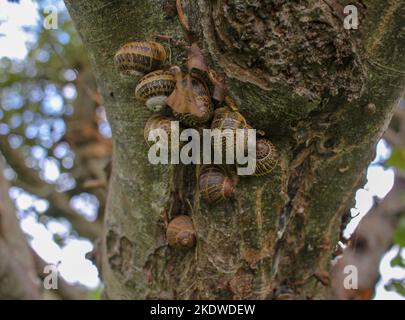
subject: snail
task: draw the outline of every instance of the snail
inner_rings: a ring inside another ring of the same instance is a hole
[[[130,42],[122,46],[117,52],[114,57],[114,61],[121,73],[125,75],[141,75],[161,68],[166,59],[166,52],[164,47],[160,43],[149,41],[136,41],[134,42]]]
[[[135,90],[135,97],[140,101],[146,103],[147,108],[151,111],[156,112],[162,109],[166,105],[165,101],[166,97],[170,95],[174,89],[176,83],[173,75],[170,71],[159,70],[149,73],[142,78],[141,78]]]
[[[234,144],[236,144],[236,129],[242,129],[247,130],[252,128],[246,121],[242,114],[236,111],[233,111],[226,107],[222,107],[215,110],[214,117],[211,126],[211,130],[217,129],[221,130],[222,140],[214,139],[214,147],[220,147],[217,143],[221,143],[223,147],[226,147],[221,151],[224,153],[227,151],[226,146],[228,136],[232,134],[233,138]],[[243,146],[240,147],[247,151],[247,132],[245,132],[244,137]]]
[[[167,134],[168,139],[168,143],[170,141],[171,127],[171,122],[177,120],[173,117],[169,116],[165,116],[158,114],[156,114],[149,118],[146,123],[144,129],[144,137],[147,144],[150,145],[148,139],[150,131],[154,129],[160,129],[164,130]]]
[[[278,162],[279,156],[278,152],[273,144],[268,140],[263,138],[259,138],[256,142],[256,168],[254,176],[260,176],[265,175],[269,173],[274,169]]]
[[[234,194],[235,188],[233,179],[225,175],[224,171],[220,167],[216,166],[203,166],[199,178],[199,186],[203,199],[209,203],[213,203],[230,198]]]
[[[200,113],[200,116],[194,114],[190,112],[181,113],[174,111],[173,113],[175,117],[179,119],[180,122],[187,126],[194,127],[207,123],[212,117],[213,113],[213,108],[208,87],[203,82],[196,78],[189,76],[190,77],[192,92],[196,102],[196,106],[197,106]],[[188,81],[186,76],[183,81],[184,82]]]
[[[170,246],[179,249],[184,249],[184,250],[192,248],[195,244],[196,240],[195,230],[192,221],[190,217],[185,215],[180,215],[172,220],[167,226],[166,235],[167,240]]]
[[[209,89],[205,82],[188,74],[184,76],[181,70],[178,66],[174,66],[169,69],[174,75],[176,82],[176,86],[173,92],[166,100],[167,105],[172,109],[174,116],[187,126],[192,127],[197,127],[208,122],[212,118],[213,112],[213,107],[211,101],[211,97]]]
[[[246,119],[239,112],[230,110],[226,107],[222,107],[217,109],[216,109],[214,114],[214,118],[212,122],[211,129],[213,129],[217,128],[222,130],[225,129],[241,129],[246,128],[247,124]]]

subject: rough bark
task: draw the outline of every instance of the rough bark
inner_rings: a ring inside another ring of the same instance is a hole
[[[143,127],[150,113],[134,100],[133,92],[137,79],[122,79],[114,67],[112,59],[118,47],[129,40],[146,39],[157,33],[178,36],[181,32],[177,19],[167,15],[172,1],[115,1],[99,0],[82,2],[66,0],[66,4],[89,53],[105,103],[113,134],[113,167],[106,213],[103,276],[109,298],[276,298],[285,293],[294,298],[324,298],[330,296],[329,274],[332,251],[338,239],[341,218],[353,203],[353,193],[363,181],[365,168],[372,157],[372,149],[389,122],[393,109],[404,90],[405,53],[403,21],[405,14],[405,2],[398,0],[353,1],[360,11],[360,30],[350,32],[343,29],[343,6],[349,1],[319,0],[284,1],[280,0],[258,1],[221,0],[192,2],[188,13],[193,30],[213,68],[227,75],[230,92],[251,124],[265,132],[281,151],[280,165],[271,176],[260,178],[240,178],[235,199],[223,204],[208,206],[200,200],[195,187],[195,167],[152,166],[147,160],[147,150],[143,141]],[[196,249],[182,254],[168,247],[164,237],[165,223],[173,214],[187,213],[192,216],[198,237]],[[184,53],[175,50],[175,62],[179,63]]]

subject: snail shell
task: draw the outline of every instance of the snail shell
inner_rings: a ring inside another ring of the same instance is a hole
[[[150,145],[150,141],[148,141],[149,134],[151,130],[156,129],[160,129],[164,130],[167,134],[168,142],[170,142],[171,128],[171,122],[177,120],[173,117],[156,114],[149,118],[146,123],[144,129],[144,137],[147,144]]]
[[[247,123],[243,115],[236,111],[232,111],[225,107],[220,108],[216,109],[214,114],[214,118],[212,122],[211,129],[215,129],[216,128],[221,130],[228,129],[242,129],[247,127]]]
[[[192,248],[195,244],[196,240],[195,230],[192,221],[190,217],[185,215],[181,215],[173,219],[168,225],[166,232],[166,237],[170,246],[179,249],[188,249]]]
[[[201,194],[205,201],[209,203],[213,203],[230,198],[234,192],[234,182],[231,177],[226,176],[224,172],[220,167],[216,166],[203,166],[199,178],[199,186]]]
[[[141,78],[135,90],[135,97],[140,101],[146,103],[147,108],[152,111],[156,112],[162,109],[166,105],[165,101],[166,97],[170,95],[174,89],[176,83],[173,75],[170,71],[158,70],[148,74]]]
[[[201,117],[195,115],[190,113],[183,113],[173,112],[174,116],[179,119],[180,122],[187,126],[192,127],[196,127],[203,124],[207,123],[212,117],[213,113],[213,107],[211,101],[209,89],[205,84],[205,83],[196,78],[192,77],[191,80],[192,90],[202,115]],[[187,78],[183,78],[184,84],[187,80]]]
[[[273,144],[269,140],[262,138],[256,140],[256,168],[254,176],[260,176],[265,175],[271,172],[276,166],[278,162],[279,156],[278,152]]]
[[[221,130],[222,134],[222,140],[214,139],[214,147],[221,147],[216,144],[221,143],[222,145],[222,151],[224,155],[227,150],[226,148],[227,136],[232,135],[233,137],[234,145],[236,142],[236,129],[242,129],[247,130],[252,128],[246,121],[242,114],[236,111],[233,111],[226,107],[222,107],[215,110],[214,117],[211,125],[211,129],[217,129]],[[247,132],[245,132],[243,144],[241,147],[247,150],[247,138],[248,140]]]
[[[163,46],[156,42],[137,41],[133,42],[130,42],[122,46],[117,52],[113,58],[121,73],[125,75],[140,75],[161,68],[166,59],[166,52]]]

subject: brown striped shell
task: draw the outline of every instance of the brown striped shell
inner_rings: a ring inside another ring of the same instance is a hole
[[[170,95],[174,89],[176,83],[173,75],[170,71],[158,70],[150,73],[141,78],[135,90],[135,96],[139,101],[144,102],[149,110],[153,112],[156,112],[160,110],[166,105],[165,101],[166,97]]]
[[[212,104],[209,90],[205,83],[196,78],[192,77],[191,82],[193,92],[197,101],[197,104],[200,108],[200,110],[203,115],[200,117],[190,113],[183,113],[173,112],[174,116],[179,119],[180,122],[187,126],[192,127],[196,127],[203,124],[207,123],[212,117],[213,113],[213,108]],[[187,81],[187,78],[184,78],[183,82]]]
[[[218,143],[222,144],[222,149],[223,155],[227,150],[226,148],[227,138],[225,138],[232,134],[233,138],[234,144],[236,144],[236,129],[242,129],[247,130],[252,128],[246,121],[242,114],[236,111],[233,111],[226,107],[222,107],[215,110],[214,117],[211,126],[211,130],[217,129],[221,130],[221,135],[222,139],[214,139],[214,147],[220,147]],[[243,147],[246,151],[247,147],[247,135],[245,132],[245,139]]]
[[[215,128],[223,130],[224,129],[242,129],[246,127],[247,125],[246,119],[243,116],[243,115],[236,111],[233,111],[226,107],[222,107],[217,109],[216,109],[214,114],[214,118],[212,122],[211,129],[215,129]]]
[[[279,156],[278,152],[273,144],[269,140],[262,138],[256,140],[256,168],[254,176],[260,176],[268,174],[275,168],[279,160]]]
[[[144,137],[147,144],[150,145],[150,141],[148,141],[148,137],[151,130],[156,129],[160,129],[164,130],[167,134],[168,139],[168,143],[170,141],[171,129],[171,122],[177,120],[173,117],[160,115],[161,114],[156,114],[149,118],[146,123],[144,129]]]
[[[196,236],[194,227],[192,221],[190,217],[185,215],[182,215],[175,218],[168,224],[166,232],[166,237],[168,242],[170,246],[179,249],[186,250],[192,248],[195,244],[196,240]]]
[[[139,41],[130,42],[122,46],[117,52],[114,57],[114,61],[121,73],[125,75],[141,75],[161,68],[166,59],[166,52],[163,46],[157,42]]]
[[[234,192],[234,183],[233,179],[227,176],[224,171],[220,167],[216,166],[203,166],[199,178],[199,184],[200,192],[205,201],[209,203],[213,203],[230,198]]]

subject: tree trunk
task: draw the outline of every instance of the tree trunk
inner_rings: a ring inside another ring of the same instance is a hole
[[[338,239],[342,217],[352,205],[354,192],[363,182],[365,169],[372,157],[373,148],[388,124],[395,106],[404,89],[405,67],[405,35],[403,27],[405,3],[399,0],[354,1],[360,16],[360,30],[346,31],[343,26],[343,7],[350,1],[320,0],[289,1],[285,0],[240,1],[236,0],[191,1],[187,13],[189,22],[212,68],[226,75],[230,94],[238,103],[240,111],[255,128],[263,130],[281,152],[280,166],[269,177],[240,177],[235,198],[222,204],[207,206],[200,198],[196,186],[196,175],[194,166],[151,165],[147,158],[147,148],[143,140],[143,127],[150,114],[145,107],[136,102],[133,93],[138,78],[122,79],[113,65],[113,55],[121,45],[131,40],[147,39],[156,34],[165,34],[178,38],[182,31],[177,18],[172,16],[173,1],[112,1],[102,0],[81,2],[66,0],[66,4],[89,53],[104,100],[113,134],[113,167],[106,212],[103,260],[103,277],[108,298],[239,299],[266,299],[288,297],[299,298],[326,298],[331,296],[329,273],[332,254]],[[178,213],[191,214],[197,233],[196,249],[183,253],[168,247],[165,238],[165,223]],[[183,51],[173,50],[174,63],[182,63]]]

